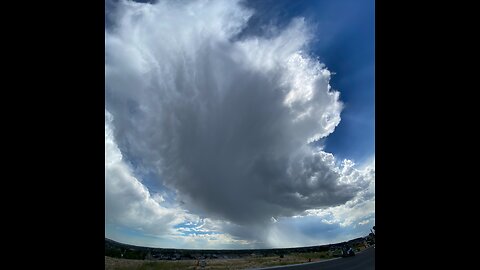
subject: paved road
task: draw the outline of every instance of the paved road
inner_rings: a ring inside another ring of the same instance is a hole
[[[322,262],[308,263],[297,265],[286,266],[269,268],[264,268],[264,269],[295,270],[316,270],[314,269],[323,270],[375,270],[375,248],[369,248],[361,252],[356,254],[356,256],[351,257],[343,258],[327,261]]]

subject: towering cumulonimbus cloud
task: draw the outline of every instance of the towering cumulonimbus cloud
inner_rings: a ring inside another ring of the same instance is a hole
[[[150,170],[163,185],[175,191],[177,201],[193,213],[242,225],[267,223],[274,219],[296,215],[307,210],[341,205],[352,199],[370,184],[361,174],[346,173],[347,167],[338,165],[333,155],[314,147],[309,143],[329,136],[339,123],[342,106],[338,92],[331,89],[329,82],[331,74],[317,59],[307,53],[311,34],[303,18],[294,19],[284,30],[268,37],[239,35],[247,26],[253,11],[244,7],[241,1],[159,1],[154,4],[140,4],[126,1],[119,3],[112,17],[113,26],[105,32],[105,73],[106,109],[111,116],[115,140],[124,158]]]

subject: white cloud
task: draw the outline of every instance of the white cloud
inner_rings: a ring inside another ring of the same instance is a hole
[[[163,246],[170,243],[173,247],[195,247],[199,248],[208,247],[217,247],[221,246],[230,247],[249,244],[249,241],[236,240],[225,234],[216,232],[220,228],[210,219],[202,219],[179,208],[168,208],[161,205],[165,200],[160,194],[151,195],[147,188],[134,176],[131,169],[123,160],[121,152],[118,148],[113,137],[111,122],[113,118],[109,112],[105,110],[105,206],[106,236],[115,238],[133,244],[144,245],[148,243],[152,246]],[[158,242],[138,239],[119,234],[116,230],[119,226],[134,230],[142,237],[148,236],[153,239],[158,238]],[[179,232],[185,231],[208,233],[216,233],[212,234],[179,236]],[[179,223],[196,224],[201,224],[191,228],[174,228]]]
[[[162,195],[161,195],[157,193],[153,195],[152,198],[154,200],[159,204],[163,203],[165,200]]]
[[[332,207],[309,209],[303,213],[289,218],[288,217],[280,218],[265,226],[249,228],[248,226],[229,226],[223,225],[223,229],[233,235],[246,239],[256,239],[259,247],[285,247],[315,245],[333,243],[345,241],[368,234],[370,228],[374,225],[375,219],[375,178],[374,157],[368,164],[364,164],[357,169],[353,162],[346,160],[342,163],[342,166],[336,169],[341,175],[342,181],[351,182],[361,182],[360,185],[365,187],[355,197],[344,204]]]
[[[365,220],[364,220],[358,223],[360,225],[364,225],[369,223],[371,221],[367,219]]]
[[[124,161],[121,153],[116,144],[114,139],[111,125],[112,117],[108,111],[105,111],[105,214],[106,223],[113,223],[141,230],[159,234],[170,233],[169,226],[182,221],[182,212],[178,212],[173,209],[168,209],[161,206],[158,201],[154,199],[140,181],[132,175],[132,171]]]
[[[351,182],[353,178],[356,181],[362,181],[365,187],[355,197],[344,204],[337,206],[324,209],[310,209],[305,211],[307,216],[316,216],[325,218],[326,222],[332,222],[337,223],[344,227],[349,226],[362,220],[364,221],[365,217],[369,217],[374,219],[375,213],[375,161],[374,157],[359,168],[355,168],[353,162],[347,160],[343,162],[342,177],[343,181]]]
[[[318,60],[307,53],[311,35],[303,18],[294,19],[287,28],[269,37],[248,36],[241,39],[236,37],[245,27],[253,11],[243,7],[239,1],[161,1],[152,5],[125,1],[118,4],[114,14],[109,15],[115,26],[108,30],[105,37],[106,55],[105,73],[106,85],[106,222],[126,226],[157,235],[170,235],[182,240],[181,229],[173,229],[174,225],[185,221],[198,222],[199,216],[210,218],[202,225],[204,232],[215,229],[219,234],[190,235],[187,241],[199,241],[208,246],[216,244],[258,244],[274,245],[283,243],[275,232],[282,226],[281,218],[307,214],[324,216],[325,220],[346,226],[374,211],[374,184],[369,179],[374,178],[374,170],[357,170],[352,162],[347,160],[337,167],[334,155],[311,147],[308,143],[329,136],[339,123],[342,106],[338,92],[331,89],[329,82],[331,73]],[[176,192],[176,208],[167,208],[162,194],[152,194],[134,175],[127,160],[134,160],[155,175],[158,182]]]

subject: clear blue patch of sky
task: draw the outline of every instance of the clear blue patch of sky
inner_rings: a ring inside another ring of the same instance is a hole
[[[220,234],[219,232],[211,231],[202,231],[200,227],[199,229],[198,227],[205,223],[202,221],[197,223],[189,222],[184,222],[176,225],[173,227],[177,229],[184,228],[189,230],[183,230],[179,231],[183,236],[194,235],[211,235]]]
[[[194,228],[198,225],[194,223],[184,222],[182,223],[180,223],[174,226],[174,228]]]

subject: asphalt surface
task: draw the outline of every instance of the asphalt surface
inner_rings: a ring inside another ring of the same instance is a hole
[[[286,270],[290,269],[301,270],[313,270],[317,269],[322,270],[371,270],[375,269],[375,248],[371,247],[351,257],[341,258],[322,262],[318,262],[301,264],[286,266],[266,268],[261,269],[277,269]]]

